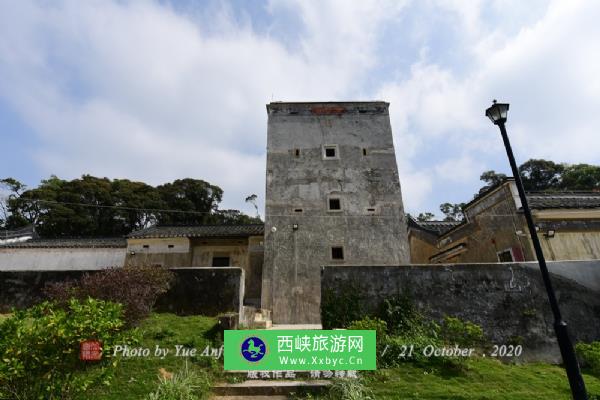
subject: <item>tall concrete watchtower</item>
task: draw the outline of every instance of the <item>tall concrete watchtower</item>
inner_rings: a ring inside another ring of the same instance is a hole
[[[262,290],[262,308],[272,310],[272,321],[277,324],[320,324],[320,270],[322,265],[396,265],[409,262],[409,250],[406,225],[388,110],[389,102],[351,102],[289,103],[275,102],[267,105],[268,120],[266,189],[265,254]]]

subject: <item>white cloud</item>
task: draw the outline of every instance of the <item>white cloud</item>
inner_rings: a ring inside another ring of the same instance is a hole
[[[82,173],[139,179],[155,184],[185,176],[205,179],[225,189],[225,206],[253,210],[242,202],[247,194],[256,193],[263,202],[266,129],[265,104],[272,100],[351,99],[359,94],[389,102],[404,198],[408,210],[430,209],[447,200],[437,187],[454,178],[456,187],[463,184],[467,200],[477,187],[465,187],[504,155],[496,131],[482,115],[492,98],[512,103],[508,129],[518,158],[542,157],[558,161],[600,163],[598,127],[600,123],[600,24],[600,4],[589,1],[554,1],[546,8],[545,0],[536,3],[511,0],[488,2],[370,2],[271,0],[266,8],[279,28],[254,31],[251,23],[237,21],[228,7],[217,8],[212,19],[194,17],[155,2],[127,1],[4,2],[0,7],[0,95],[40,137],[35,160],[44,172],[70,178]],[[392,51],[382,33],[393,35],[404,26],[404,10],[417,5],[426,23],[428,12],[435,11],[437,16],[429,27],[416,25],[406,36],[411,45],[420,40],[420,51],[409,71],[378,69]],[[452,23],[453,42],[435,43],[440,14]],[[434,63],[429,57],[442,46],[449,46],[460,66],[436,56]],[[299,30],[293,34],[281,31],[281,15],[295,19]]]
[[[266,131],[265,104],[271,100],[305,100],[342,98],[375,60],[372,43],[377,34],[373,27],[392,16],[398,5],[375,7],[371,4],[275,2],[270,7],[292,7],[297,9],[306,31],[302,37],[301,51],[294,52],[273,37],[256,35],[247,25],[237,25],[226,6],[215,15],[212,30],[189,16],[179,14],[169,7],[147,2],[89,2],[67,1],[56,4],[21,2],[3,6],[0,15],[0,74],[4,77],[0,93],[36,131],[43,142],[36,151],[37,161],[44,171],[68,178],[84,173],[138,179],[155,184],[185,176],[205,179],[222,187],[226,193],[223,206],[252,210],[242,201],[248,194],[257,193],[263,202]]]
[[[481,161],[474,160],[472,156],[468,154],[464,154],[463,156],[446,159],[434,166],[434,170],[438,179],[451,182],[459,183],[471,180],[473,180],[474,172],[483,171],[484,165]]]
[[[399,166],[399,174],[402,187],[402,194],[404,206],[404,211],[413,215],[417,215],[424,210],[429,208],[429,203],[428,198],[433,189],[433,179],[429,171],[423,170],[417,171],[403,166]]]
[[[438,204],[446,200],[443,193],[435,192],[450,179],[456,178],[456,183],[475,182],[482,170],[494,168],[490,160],[502,160],[501,170],[507,169],[503,148],[494,127],[482,115],[493,98],[512,103],[507,128],[520,163],[529,158],[544,158],[556,161],[600,163],[600,138],[595,127],[600,126],[600,98],[598,90],[600,86],[600,25],[600,3],[577,1],[572,2],[554,1],[540,17],[525,16],[522,8],[516,10],[516,17],[530,22],[519,29],[501,22],[492,27],[487,27],[476,19],[483,9],[464,2],[444,3],[454,14],[463,15],[461,42],[468,47],[461,49],[467,58],[456,73],[455,66],[429,63],[426,58],[429,42],[424,45],[421,58],[413,64],[409,75],[400,80],[390,81],[380,87],[378,96],[392,101],[391,116],[398,143],[404,141],[415,144],[408,151],[397,156],[414,171],[431,171],[427,185],[418,185],[419,198],[432,198]],[[510,7],[497,7],[499,16],[511,20]],[[413,189],[403,181],[404,194]],[[466,200],[477,187],[472,187],[465,194]],[[424,152],[432,158],[423,161]],[[463,155],[456,159],[456,152]]]

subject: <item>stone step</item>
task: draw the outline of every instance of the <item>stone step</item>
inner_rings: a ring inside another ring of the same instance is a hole
[[[255,320],[253,324],[254,325],[253,328],[258,329],[270,329],[272,326],[272,322],[269,320]]]
[[[224,396],[271,396],[276,395],[283,396],[292,394],[319,393],[323,391],[330,385],[330,381],[320,380],[294,381],[253,380],[249,380],[241,383],[218,383],[213,386],[212,390],[215,395]]]
[[[249,371],[245,370],[228,370],[224,372],[226,373],[226,374],[231,376],[235,376],[238,379],[242,377],[245,381]],[[312,371],[308,370],[294,370],[296,371],[292,371],[295,375],[296,377],[309,378]],[[295,380],[295,378],[291,377],[293,378],[286,378],[288,379]],[[283,374],[287,371],[279,371]],[[262,371],[257,371],[258,375]],[[247,380],[251,380],[253,379],[249,379]]]

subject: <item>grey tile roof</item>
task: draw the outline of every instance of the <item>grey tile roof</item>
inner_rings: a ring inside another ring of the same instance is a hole
[[[433,233],[437,235],[442,235],[462,223],[461,221],[418,221],[411,218],[409,221],[409,225],[423,229]]]
[[[580,209],[600,208],[600,192],[528,192],[527,194],[528,203],[532,209],[553,209],[557,208]]]
[[[122,237],[118,237],[116,238],[76,238],[42,239],[34,239],[22,242],[0,244],[0,248],[123,248],[127,246],[126,239]]]
[[[145,229],[133,232],[127,237],[131,238],[158,238],[181,237],[243,237],[259,235],[264,235],[264,224],[250,224],[246,225],[208,225],[186,226],[155,226]]]

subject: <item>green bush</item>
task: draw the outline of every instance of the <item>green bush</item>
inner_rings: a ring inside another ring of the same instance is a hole
[[[384,321],[375,317],[376,318],[371,318],[367,316],[363,318],[363,319],[351,322],[347,327],[347,329],[354,330],[375,330],[376,332],[377,341],[383,340],[387,334],[387,323]]]
[[[461,347],[479,347],[483,345],[484,339],[483,330],[480,326],[468,321],[463,321],[458,318],[447,316],[445,316],[440,333],[442,340],[448,345],[453,345],[457,344]]]
[[[363,306],[364,300],[359,296],[360,291],[355,283],[344,283],[337,291],[329,290],[324,290],[321,299],[321,313],[323,329],[343,328],[355,320],[359,320],[365,316]]]
[[[387,326],[386,322],[377,318],[371,318],[367,316],[360,320],[354,321],[350,323],[347,327],[347,329],[356,330],[372,330],[376,331],[376,354],[380,354],[383,350],[384,346],[387,336]]]
[[[113,268],[90,274],[85,274],[80,280],[52,283],[47,285],[44,292],[50,299],[64,306],[72,298],[85,299],[90,297],[123,304],[125,321],[131,326],[146,318],[150,313],[159,295],[167,291],[173,278],[173,273],[166,269],[159,266],[141,266],[137,267]]]
[[[398,295],[398,296],[386,299],[380,304],[377,316],[381,319],[386,322],[389,333],[393,335],[402,335],[419,330],[426,325],[425,319],[416,307],[408,295]]]
[[[584,343],[578,343],[576,346],[576,351],[582,363],[586,367],[588,367],[593,374],[600,377],[600,341],[596,341],[588,344]]]
[[[432,346],[437,348],[442,346],[442,342],[434,335],[414,334],[408,333],[402,336],[388,336],[382,345],[383,350],[379,352],[378,363],[378,367],[382,368],[387,368],[399,366],[403,363],[410,362],[418,364],[426,364],[440,361],[433,358],[429,358],[424,355],[423,352],[427,346]]]
[[[198,400],[206,397],[210,390],[210,380],[206,374],[190,370],[186,364],[185,369],[173,374],[172,378],[164,377],[160,377],[158,386],[156,390],[148,395],[147,400]]]
[[[67,399],[77,392],[83,391],[93,383],[109,384],[117,360],[111,360],[111,353],[114,345],[134,342],[131,332],[125,332],[122,305],[88,298],[84,302],[72,298],[65,307],[58,307],[55,303],[45,302],[27,310],[15,311],[13,315],[0,323],[0,399]],[[102,343],[103,355],[100,366],[93,375],[77,375],[73,373],[84,368],[87,366],[79,358],[80,342],[91,339],[98,340]]]
[[[347,378],[343,379],[337,379],[333,381],[328,391],[328,397],[333,400],[370,400],[374,399],[374,395],[371,390],[371,389],[364,385],[361,379],[352,379]]]

